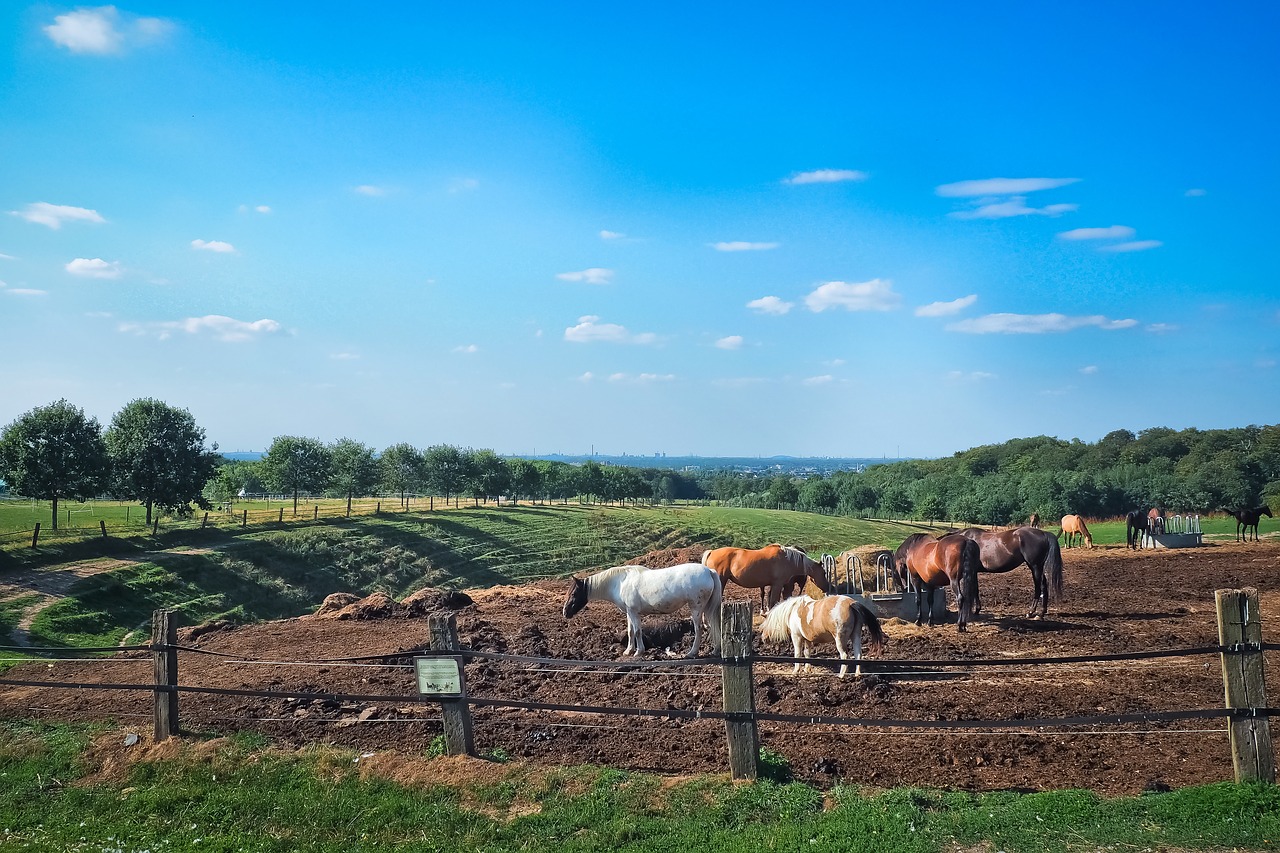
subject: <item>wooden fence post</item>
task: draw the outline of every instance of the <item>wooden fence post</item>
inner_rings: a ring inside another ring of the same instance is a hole
[[[247,509],[242,510],[242,528],[247,527]]]
[[[313,520],[318,520],[318,505],[314,505],[313,510]]]
[[[108,536],[105,523],[105,520],[100,519],[100,526],[102,538],[106,539]]]
[[[279,511],[278,522],[278,523],[282,523],[283,521],[283,517],[284,509],[282,506]]]
[[[41,523],[36,521],[34,529],[31,543],[31,547],[33,548],[37,547]]]
[[[1261,627],[1258,592],[1255,588],[1235,589],[1219,589],[1215,593],[1220,645],[1231,651],[1221,654],[1226,708],[1231,709],[1267,708],[1264,678]],[[1236,781],[1275,781],[1276,775],[1269,725],[1269,715],[1242,716],[1229,719],[1230,746]]]
[[[466,700],[465,676],[462,680],[462,697],[455,699],[440,699],[441,703],[446,751],[450,755],[474,755],[473,727],[469,704]],[[450,614],[430,616],[428,622],[430,633],[430,648],[435,651],[458,652],[461,648],[457,632],[456,615]]]
[[[201,523],[201,529],[206,529],[209,514],[208,512],[205,512]]]
[[[160,609],[153,612],[152,649],[155,687],[154,698],[154,740],[160,741],[177,734],[179,729],[177,684],[178,678],[176,620],[174,610]]]
[[[725,659],[722,669],[723,709],[727,716],[725,724],[729,750],[729,761],[732,778],[755,780],[758,776],[758,732],[756,723],[751,655],[752,651],[752,602],[733,601],[722,604],[722,655]]]

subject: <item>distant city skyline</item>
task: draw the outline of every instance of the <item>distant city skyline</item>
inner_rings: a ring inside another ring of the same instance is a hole
[[[324,2],[297,7],[231,2],[96,6],[6,3],[0,12],[0,320],[0,425],[63,397],[105,423],[130,400],[150,396],[189,410],[219,447],[264,450],[277,435],[490,448],[502,454],[664,451],[674,456],[929,458],[1036,434],[1093,441],[1115,429],[1232,427],[1280,421],[1280,298],[1275,257],[1280,6],[1256,1],[1225,5],[988,3],[797,6],[712,3],[683,7],[380,4],[366,9]]]

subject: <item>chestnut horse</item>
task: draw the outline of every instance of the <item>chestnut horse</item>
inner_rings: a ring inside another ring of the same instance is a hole
[[[746,588],[759,588],[761,592],[761,612],[765,613],[782,599],[785,593],[789,595],[793,582],[803,583],[807,577],[824,593],[830,589],[821,563],[813,560],[800,548],[772,543],[760,549],[748,549],[733,547],[723,547],[705,551],[700,562],[716,571],[723,585],[731,581]]]
[[[1148,519],[1148,532],[1153,535],[1156,534],[1163,534],[1165,525],[1165,514],[1163,508],[1156,507],[1149,510],[1147,515]]]
[[[979,544],[981,564],[979,571],[998,573],[1007,572],[1025,564],[1030,570],[1033,581],[1033,599],[1026,618],[1043,618],[1046,614],[1050,595],[1056,600],[1061,600],[1063,589],[1063,565],[1060,546],[1055,535],[1035,527],[1023,526],[1009,530],[984,530],[980,528],[966,528],[942,535],[941,540],[959,535]],[[980,599],[975,598],[973,608],[975,614],[981,611]]]
[[[865,627],[869,637],[869,648],[874,653],[879,654],[885,643],[885,636],[873,609],[854,597],[843,595],[829,595],[815,600],[805,594],[788,599],[773,608],[760,627],[762,638],[778,643],[790,639],[794,649],[794,657],[810,657],[815,644],[821,642],[834,642],[840,659],[848,659],[850,647],[855,661],[860,661],[862,654],[862,632]],[[843,663],[837,677],[844,678],[849,667]],[[855,664],[855,677],[861,677],[860,662]],[[797,660],[792,672],[799,672],[800,664]]]
[[[1077,515],[1067,515],[1062,517],[1060,525],[1062,534],[1066,537],[1065,547],[1078,547],[1082,544],[1091,549],[1094,547],[1090,533],[1082,517]]]
[[[935,589],[945,585],[950,585],[957,602],[959,632],[964,632],[979,599],[977,573],[981,567],[981,552],[977,543],[963,536],[949,536],[936,540],[924,533],[915,533],[907,537],[894,553],[894,564],[902,587],[907,587],[909,576],[915,576],[923,590],[917,596],[917,625],[921,623],[927,605],[928,624],[932,625],[932,608]]]
[[[1266,505],[1252,509],[1224,510],[1237,519],[1237,526],[1236,531],[1237,541],[1241,541],[1241,534],[1243,529],[1243,541],[1250,541],[1248,537],[1250,527],[1253,531],[1253,541],[1258,541],[1258,529],[1261,516],[1273,517],[1270,507]]]

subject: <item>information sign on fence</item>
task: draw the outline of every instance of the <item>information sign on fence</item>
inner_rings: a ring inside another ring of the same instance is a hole
[[[418,692],[423,696],[436,697],[456,697],[462,695],[462,657],[414,657],[414,662],[417,679]]]

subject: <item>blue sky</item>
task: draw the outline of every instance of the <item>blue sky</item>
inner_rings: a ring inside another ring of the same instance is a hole
[[[83,6],[0,5],[0,424],[63,396],[106,423],[129,400],[148,395],[188,409],[224,450],[262,450],[276,434],[486,447],[505,453],[932,456],[1031,434],[1095,440],[1115,428],[1211,428],[1280,422],[1280,297],[1275,246],[1280,224],[1279,8],[1272,3],[670,4],[386,4],[382,5],[220,3]]]

